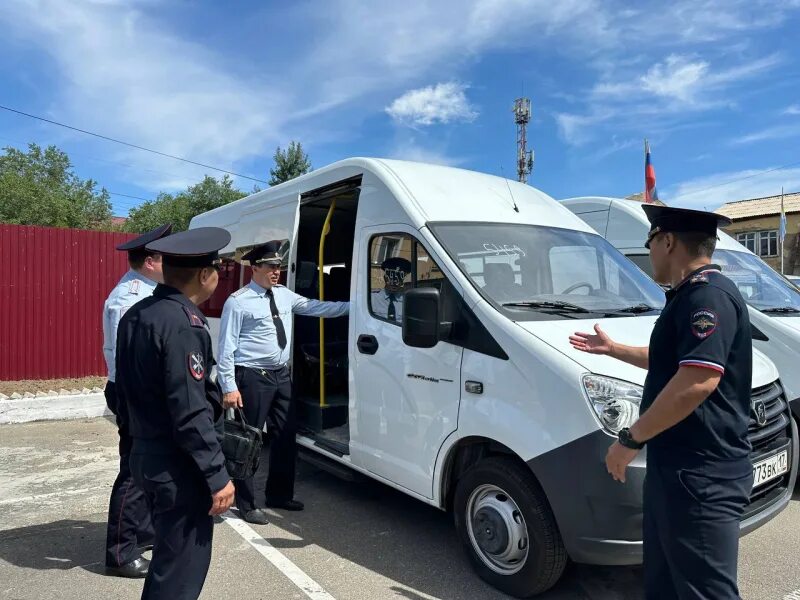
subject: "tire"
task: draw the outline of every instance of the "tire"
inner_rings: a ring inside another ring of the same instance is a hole
[[[460,539],[475,569],[480,577],[499,590],[519,598],[529,598],[550,589],[561,577],[567,562],[567,554],[553,515],[543,491],[529,471],[511,457],[492,457],[481,461],[469,469],[457,483],[453,505],[456,528]]]

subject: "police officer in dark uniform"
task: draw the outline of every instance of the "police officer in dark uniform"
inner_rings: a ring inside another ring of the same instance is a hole
[[[164,283],[156,287],[152,296],[136,304],[126,312],[119,325],[116,364],[120,419],[128,428],[133,439],[130,466],[135,481],[144,491],[152,511],[155,533],[153,555],[141,598],[170,600],[193,599],[199,597],[210,563],[214,515],[223,514],[234,500],[234,487],[226,471],[220,441],[222,408],[219,387],[209,378],[214,361],[207,321],[197,307],[212,295],[218,283],[218,250],[230,243],[230,233],[218,228],[200,228],[169,236],[148,244],[147,250],[162,254]]]
[[[626,467],[645,444],[648,450],[644,497],[643,541],[646,599],[723,600],[739,598],[737,575],[739,520],[748,501],[753,480],[748,431],[752,368],[752,339],[747,307],[737,288],[710,260],[715,247],[717,227],[731,223],[729,219],[712,213],[645,204],[644,209],[652,226],[646,243],[657,282],[670,285],[665,306],[652,332],[649,348],[628,347],[614,342],[596,325],[595,334],[577,333],[570,338],[574,347],[589,352],[609,355],[648,370],[638,420],[633,426],[620,432],[618,441],[610,447],[606,460],[608,472],[617,480],[624,482]]]
[[[152,519],[143,492],[134,482],[129,467],[129,458],[132,442],[130,435],[126,428],[117,420],[118,427],[120,464],[118,474],[113,485],[109,502],[105,562],[107,574],[125,577],[142,578],[146,576],[149,563],[141,554],[142,549],[152,545],[153,535]],[[172,225],[166,224],[120,245],[115,249],[127,252],[130,269],[123,276],[106,299],[103,310],[104,356],[107,365],[108,379],[104,392],[108,407],[114,415],[118,414],[115,380],[115,355],[118,323],[125,312],[136,303],[151,295],[157,284],[163,280],[161,255],[146,251],[146,244],[170,234]]]

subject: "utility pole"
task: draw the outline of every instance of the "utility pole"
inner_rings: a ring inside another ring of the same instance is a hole
[[[518,182],[527,183],[527,177],[532,172],[533,162],[533,150],[527,150],[527,124],[529,123],[531,115],[531,101],[527,98],[518,98],[515,101],[513,110],[517,127],[517,166]]]

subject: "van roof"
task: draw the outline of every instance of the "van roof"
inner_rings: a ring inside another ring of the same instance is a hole
[[[649,230],[649,223],[640,202],[618,198],[597,196],[586,196],[565,199],[560,202],[568,207],[580,203],[590,203],[595,205],[598,210],[608,209],[612,207],[628,214],[640,222],[645,230],[642,237],[646,237],[646,230]],[[718,237],[717,249],[728,250],[751,253],[748,249],[722,230],[717,229]]]
[[[237,223],[245,214],[251,219],[254,212],[274,206],[297,202],[302,194],[360,174],[374,176],[390,190],[415,227],[420,228],[429,222],[448,221],[471,222],[502,222],[551,226],[595,233],[583,221],[548,195],[528,185],[491,175],[468,170],[424,163],[376,158],[349,158],[251,195],[193,218],[189,227],[212,226],[226,227]],[[234,248],[257,240],[235,240],[231,242]],[[513,209],[515,202],[520,212]]]

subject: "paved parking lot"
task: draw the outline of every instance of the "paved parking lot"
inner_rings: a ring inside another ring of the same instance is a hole
[[[474,575],[454,536],[451,517],[375,482],[349,483],[308,465],[300,465],[297,495],[308,504],[305,513],[270,512],[273,521],[267,526],[251,526],[237,520],[234,513],[216,526],[212,564],[202,598],[352,600],[382,599],[443,600],[508,598],[487,586]],[[86,421],[35,423],[0,427],[0,598],[12,600],[36,599],[139,598],[141,582],[102,576],[106,502],[117,464],[115,428],[105,418]],[[797,492],[789,508],[771,523],[742,540],[740,576],[743,597],[749,600],[780,600],[796,590],[800,599],[800,534],[800,496]],[[570,565],[561,585],[541,598],[548,600],[577,599],[625,600],[642,598],[640,568],[605,568]]]

